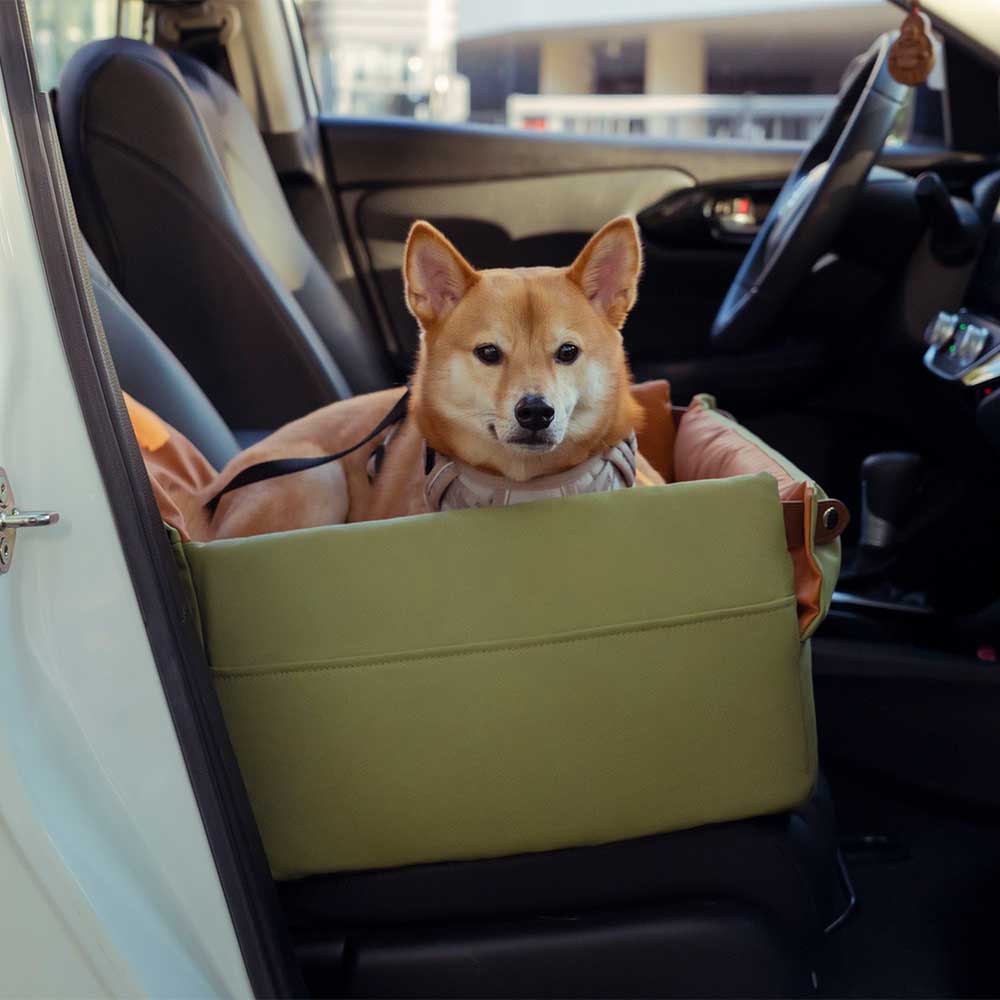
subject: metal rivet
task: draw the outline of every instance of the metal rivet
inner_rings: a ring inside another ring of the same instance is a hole
[[[839,519],[839,515],[836,508],[831,506],[826,509],[823,514],[823,526],[828,530],[832,530],[837,526]]]
[[[3,538],[0,542],[0,565],[6,566],[8,563],[10,555],[10,549],[9,544],[6,538]]]

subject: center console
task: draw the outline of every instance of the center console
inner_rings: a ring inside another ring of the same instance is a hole
[[[950,652],[973,652],[984,639],[1000,644],[1000,590],[988,570],[1000,550],[1000,364],[1000,226],[996,213],[1000,182],[1000,172],[976,186],[975,213],[982,224],[982,239],[974,259],[962,256],[970,267],[962,291],[942,289],[927,275],[911,282],[937,294],[937,303],[964,301],[960,309],[932,306],[929,294],[920,321],[907,327],[910,338],[917,339],[923,326],[923,366],[933,379],[911,384],[921,411],[941,414],[931,419],[934,430],[916,442],[924,454],[891,450],[867,457],[861,468],[860,536],[845,562],[826,633],[840,637],[912,642]],[[932,237],[946,230],[939,224],[929,226]],[[947,198],[940,182],[930,192]]]
[[[957,313],[941,312],[929,323],[925,333],[927,348],[924,358],[925,367],[939,378],[965,386],[972,394],[976,409],[976,424],[996,451],[1000,452],[1000,367],[1000,322],[992,316],[962,308]]]
[[[906,313],[904,358],[906,419],[920,422],[920,432],[884,441],[890,447],[913,447],[920,451],[883,451],[866,459],[861,468],[860,532],[855,546],[845,553],[844,567],[831,610],[814,643],[814,676],[821,757],[829,771],[842,767],[880,775],[910,789],[961,802],[965,808],[1000,810],[1000,785],[995,781],[996,721],[1000,712],[1000,551],[1000,214],[1000,171],[975,183],[971,201],[960,206],[941,185],[927,180],[922,184],[929,233],[928,254],[940,267],[915,269],[907,276],[905,300],[914,304]],[[971,206],[982,228],[972,257],[959,223]],[[887,364],[884,374],[887,385],[904,377]]]
[[[956,311],[939,311],[931,318],[923,332],[926,349],[923,360],[927,370],[938,378],[966,390],[968,403],[975,407],[976,424],[995,452],[1000,452],[1000,408],[995,401],[1000,389],[1000,283],[1000,221],[997,214],[1000,197],[1000,170],[980,179],[972,188],[972,206],[982,225],[982,237],[962,299],[964,306]]]
[[[1000,787],[995,779],[996,723],[1000,709],[1000,600],[971,611],[941,608],[933,586],[912,585],[922,572],[947,582],[946,591],[970,579],[969,589],[987,596],[997,588],[990,569],[997,551],[997,518],[988,519],[992,493],[970,491],[968,484],[990,479],[990,447],[1000,454],[1000,319],[1000,310],[962,308],[955,312],[938,312],[926,327],[924,365],[931,374],[954,387],[956,405],[975,413],[975,422],[984,439],[976,461],[963,459],[946,471],[937,470],[937,493],[932,486],[940,454],[923,457],[910,452],[885,452],[870,456],[863,464],[859,542],[848,558],[826,623],[814,642],[814,684],[821,757],[828,771],[872,775],[913,793],[960,805],[964,810],[995,816],[1000,808]],[[976,437],[969,411],[968,438]],[[951,475],[956,470],[967,479],[964,485]],[[945,439],[957,453],[959,441]]]
[[[948,381],[959,382],[971,388],[982,387],[991,390],[992,384],[1000,379],[1000,323],[990,317],[961,308],[957,313],[939,312],[926,327],[925,340],[928,346],[924,358],[924,364],[932,373]]]

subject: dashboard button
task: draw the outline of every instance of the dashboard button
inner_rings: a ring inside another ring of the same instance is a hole
[[[945,345],[954,335],[959,322],[958,315],[946,312],[940,312],[928,326],[925,332],[925,342],[932,347],[939,347]]]
[[[959,361],[964,365],[971,364],[980,357],[989,339],[989,331],[984,327],[969,323],[964,330],[960,331],[957,342],[957,353]]]

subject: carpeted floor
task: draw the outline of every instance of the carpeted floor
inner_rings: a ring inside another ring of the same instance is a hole
[[[889,790],[834,771],[830,776],[845,856],[858,897],[858,907],[852,918],[830,938],[820,973],[820,992],[826,997],[1000,997],[1000,823],[957,817],[940,805],[930,807],[898,790]]]

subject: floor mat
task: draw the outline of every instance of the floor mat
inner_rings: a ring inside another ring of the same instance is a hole
[[[1000,932],[1000,823],[958,818],[941,807],[928,810],[924,804],[898,790],[887,792],[854,776],[833,772],[830,776],[847,863],[859,899],[855,915],[831,937],[819,972],[822,997],[1000,997],[1000,965],[996,960],[997,937]]]

